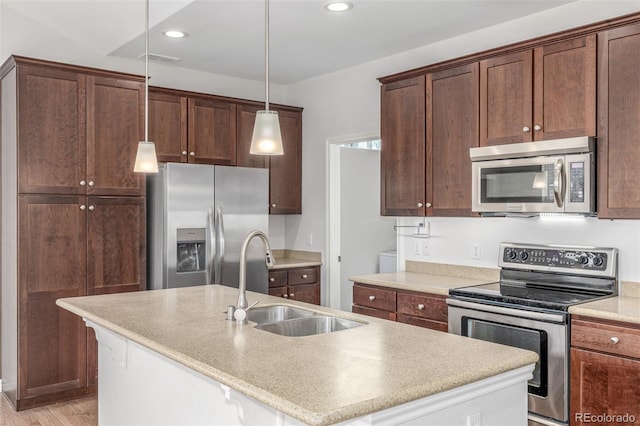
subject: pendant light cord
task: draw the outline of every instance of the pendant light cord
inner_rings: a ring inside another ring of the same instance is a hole
[[[269,112],[269,0],[265,0],[265,110]]]
[[[149,90],[148,86],[149,74],[149,0],[146,0],[145,3],[145,124],[144,122],[145,130],[145,136],[144,141],[147,142],[149,141],[148,130],[148,114],[149,95],[148,94]]]

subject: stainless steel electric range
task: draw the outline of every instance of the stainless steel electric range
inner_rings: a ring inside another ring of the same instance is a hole
[[[568,308],[573,305],[616,295],[618,290],[618,251],[614,248],[608,248],[502,243],[499,250],[500,281],[493,283],[450,290],[448,300],[449,332],[456,334],[526,349],[537,352],[540,357],[528,386],[529,425],[566,425],[569,421],[569,352],[570,336]]]

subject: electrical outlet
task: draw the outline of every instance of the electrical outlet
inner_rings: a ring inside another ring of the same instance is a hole
[[[422,254],[421,247],[421,243],[419,239],[414,239],[414,255],[420,255]]]
[[[466,426],[482,426],[482,423],[481,412],[474,412],[476,413],[469,414],[467,415],[466,422]]]
[[[421,242],[421,249],[422,255],[428,256],[430,255],[429,246],[429,240],[427,239],[423,239]]]
[[[307,236],[306,244],[309,246],[311,246],[313,243],[313,235],[312,233],[308,233]]]
[[[478,243],[473,243],[472,246],[471,258],[474,259],[481,259],[481,253],[480,244]]]

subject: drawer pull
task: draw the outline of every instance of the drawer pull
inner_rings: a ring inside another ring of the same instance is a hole
[[[418,310],[423,310],[425,309],[425,305],[423,304],[418,304]]]
[[[290,298],[294,298],[294,293],[292,293],[290,294],[289,295]]]
[[[302,274],[302,279],[307,279],[308,277],[308,275],[306,274]]]
[[[288,298],[289,297],[288,294],[283,294],[282,297],[284,298]]]
[[[610,342],[613,344],[617,344],[619,342],[619,338],[614,336],[610,338]]]
[[[377,298],[373,295],[370,295],[369,298],[370,301],[373,301]]]
[[[274,277],[270,277],[269,280],[271,282],[275,282],[275,278]]]

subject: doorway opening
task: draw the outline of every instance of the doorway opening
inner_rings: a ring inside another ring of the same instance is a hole
[[[347,311],[351,311],[352,297],[352,282],[347,279],[351,276],[378,273],[379,253],[396,249],[396,233],[394,229],[395,218],[380,217],[380,156],[381,142],[378,135],[372,133],[343,138],[328,140],[328,185],[327,220],[328,286],[328,302],[330,307]]]

